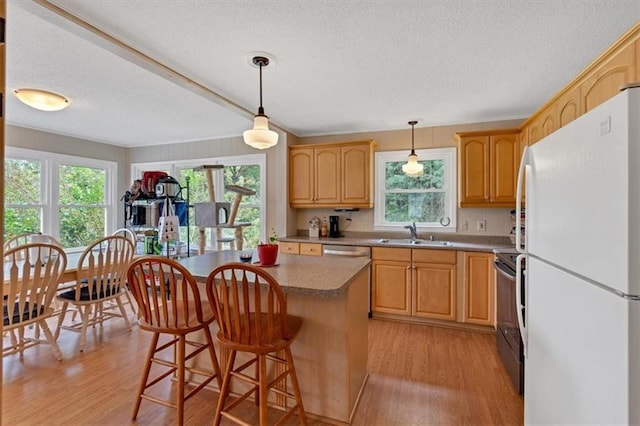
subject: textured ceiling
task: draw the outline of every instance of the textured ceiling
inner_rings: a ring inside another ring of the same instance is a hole
[[[250,115],[256,112],[258,101],[258,71],[247,63],[253,52],[267,52],[276,60],[264,70],[264,107],[273,122],[298,136],[403,129],[409,119],[420,119],[418,127],[527,117],[568,82],[640,18],[640,2],[636,1],[322,1],[272,1],[54,0],[57,5],[231,101],[231,107],[211,100],[146,70],[95,43],[95,38],[29,0],[8,0],[7,89],[35,86],[66,94],[73,103],[67,110],[48,114],[29,109],[11,97],[7,99],[7,122],[124,146],[135,146],[235,136],[251,126]]]

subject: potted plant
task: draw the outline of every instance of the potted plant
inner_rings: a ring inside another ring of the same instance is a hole
[[[272,228],[272,234],[269,238],[268,243],[260,243],[257,248],[259,261],[262,266],[271,266],[275,265],[277,259],[279,247],[277,237],[274,230]]]

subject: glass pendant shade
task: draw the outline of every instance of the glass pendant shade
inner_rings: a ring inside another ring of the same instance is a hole
[[[417,177],[423,175],[423,165],[418,162],[418,158],[413,149],[411,153],[408,157],[407,163],[402,166],[402,169],[405,174],[411,177]]]
[[[252,60],[253,64],[259,67],[260,73],[260,92],[260,100],[258,112],[254,117],[254,125],[252,129],[243,132],[243,137],[245,144],[257,149],[266,149],[275,146],[278,141],[278,133],[269,129],[268,116],[264,113],[264,109],[262,103],[262,68],[269,64],[269,59],[261,56],[255,56]]]
[[[15,96],[23,103],[33,108],[44,111],[56,111],[61,110],[70,105],[70,101],[63,96],[56,93],[38,89],[16,89],[14,92]]]
[[[254,119],[254,125],[252,129],[244,131],[243,134],[244,142],[251,147],[258,149],[266,149],[276,145],[278,141],[278,133],[269,129],[267,116],[261,115],[256,115]]]
[[[413,177],[417,177],[423,175],[423,170],[424,166],[418,162],[418,157],[414,149],[414,127],[418,122],[414,120],[407,123],[412,126],[412,133],[411,150],[407,163],[402,166],[403,172],[408,176]]]

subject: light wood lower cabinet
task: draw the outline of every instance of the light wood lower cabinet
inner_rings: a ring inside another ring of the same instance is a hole
[[[372,308],[374,312],[447,320],[456,320],[456,252],[445,250],[390,248],[382,248],[374,247],[372,251],[373,264],[372,285]]]
[[[411,315],[411,290],[410,283],[411,261],[411,249],[399,248],[388,248],[372,247],[372,310],[376,312],[406,315]]]
[[[287,242],[279,242],[279,252],[281,253],[290,254],[303,255],[322,256],[322,244],[316,243],[309,243]]]
[[[372,311],[405,315],[411,315],[410,269],[410,262],[402,261],[374,260],[372,272],[373,285],[372,292]]]
[[[473,324],[491,326],[495,324],[495,271],[493,265],[494,256],[492,253],[474,252],[463,252],[464,265],[463,308],[463,322]]]
[[[412,314],[416,316],[455,321],[456,291],[455,281],[456,271],[456,265],[445,265],[422,263],[414,263],[412,273],[413,277]]]

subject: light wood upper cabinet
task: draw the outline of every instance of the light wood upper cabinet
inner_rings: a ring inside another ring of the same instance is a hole
[[[591,64],[577,76],[553,98],[545,104],[521,125],[522,134],[528,136],[528,144],[532,145],[556,130],[565,126],[580,116],[617,94],[623,85],[640,80],[640,21],[625,34],[616,41]]]
[[[574,88],[561,96],[557,102],[558,128],[562,128],[580,116],[582,111],[579,88]]]
[[[556,116],[557,108],[557,104],[552,104],[543,110],[530,124],[528,128],[529,133],[528,136],[528,141],[529,145],[533,145],[540,140],[554,132],[558,128],[556,123],[557,119]]]
[[[292,205],[297,204],[313,203],[315,195],[314,191],[315,179],[315,152],[313,148],[300,148],[296,149],[290,149],[289,154],[289,200]]]
[[[488,203],[490,200],[490,157],[489,136],[471,136],[467,137],[461,137],[459,143],[459,174],[460,178],[459,183],[459,196],[460,206],[462,207],[464,203]]]
[[[320,204],[339,204],[341,199],[340,187],[341,179],[340,147],[323,147],[314,149],[315,171],[315,176],[311,176],[314,181],[315,193],[313,201]]]
[[[493,265],[493,260],[494,256],[492,253],[472,252],[464,252],[464,281],[463,322],[468,323],[482,325],[495,325],[495,271]]]
[[[292,207],[297,208],[340,207],[340,206],[365,208],[374,206],[371,198],[373,182],[372,176],[374,141],[365,141],[340,144],[325,144],[294,146],[289,146],[289,202]]]
[[[342,175],[342,203],[354,205],[361,204],[370,204],[370,199],[372,192],[373,179],[371,179],[372,159],[371,146],[368,144],[341,146],[341,151],[342,165],[341,169]]]
[[[635,81],[636,77],[636,46],[633,42],[603,61],[586,79],[580,86],[582,109],[583,114],[587,112],[618,93],[622,85]]]
[[[507,129],[484,132],[466,132],[457,134],[459,150],[458,154],[459,162],[458,166],[459,182],[459,207],[511,207],[515,205],[516,179],[520,158],[519,129]]]
[[[516,183],[519,161],[519,156],[520,148],[517,134],[506,134],[490,136],[490,176],[491,202],[502,203],[515,203]]]

